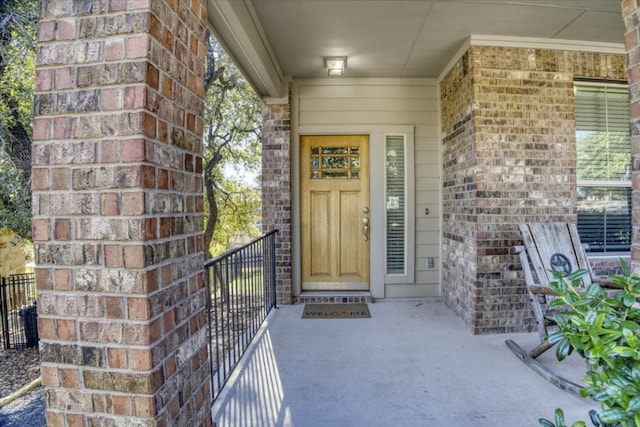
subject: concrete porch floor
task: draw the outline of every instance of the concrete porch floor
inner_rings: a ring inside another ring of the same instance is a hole
[[[303,305],[284,306],[274,310],[213,407],[213,417],[218,427],[277,426],[309,427],[330,426],[357,426],[512,427],[538,426],[538,417],[553,419],[555,408],[563,408],[569,425],[578,420],[588,420],[588,409],[598,409],[597,403],[576,397],[553,386],[522,363],[503,342],[509,337],[527,349],[538,342],[537,334],[520,334],[473,336],[449,308],[438,299],[401,300],[370,303],[371,319],[301,319]],[[559,363],[550,350],[543,360],[565,377],[580,382],[585,368],[578,357]]]

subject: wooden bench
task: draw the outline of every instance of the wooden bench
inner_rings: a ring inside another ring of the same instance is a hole
[[[506,341],[507,346],[527,365],[550,382],[562,389],[570,392],[579,396],[582,387],[575,383],[551,372],[548,368],[537,361],[538,357],[552,347],[546,339],[555,325],[554,312],[548,307],[555,294],[548,284],[555,280],[554,271],[567,275],[579,269],[584,269],[589,273],[582,277],[584,288],[594,281],[594,277],[592,268],[587,257],[587,249],[580,241],[576,225],[567,223],[529,223],[518,225],[523,239],[523,245],[514,247],[512,252],[519,255],[527,288],[530,298],[540,340],[539,344],[527,351],[511,340]]]

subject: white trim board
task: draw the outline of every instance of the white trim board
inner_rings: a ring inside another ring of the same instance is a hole
[[[588,52],[610,54],[626,54],[626,50],[623,44],[557,39],[514,37],[483,35],[470,35],[464,42],[437,78],[438,82],[442,80],[469,48],[473,46],[483,46],[506,47],[527,48],[557,50]]]

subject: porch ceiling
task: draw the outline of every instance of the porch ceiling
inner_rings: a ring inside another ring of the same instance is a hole
[[[326,0],[208,0],[210,23],[217,37],[227,48],[262,96],[281,96],[283,83],[288,75],[297,78],[326,77],[322,56],[349,56],[345,77],[438,77],[456,52],[471,35],[536,38],[624,44],[624,28],[619,0]]]

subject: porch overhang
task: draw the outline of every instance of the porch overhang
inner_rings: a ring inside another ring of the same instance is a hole
[[[286,97],[289,79],[300,79],[326,77],[323,58],[327,56],[347,56],[348,64],[344,77],[367,78],[439,78],[458,52],[476,36],[501,46],[513,46],[513,39],[518,43],[534,43],[526,47],[549,48],[535,41],[547,41],[557,47],[572,50],[580,46],[605,47],[604,51],[622,50],[625,32],[620,3],[612,0],[434,0],[412,1],[384,0],[323,0],[301,1],[261,0],[207,0],[209,26],[258,93],[265,98],[281,98]]]
[[[285,79],[265,33],[262,27],[250,0],[208,0],[208,16],[210,29],[247,78],[259,95],[275,98],[281,98],[286,94]]]

